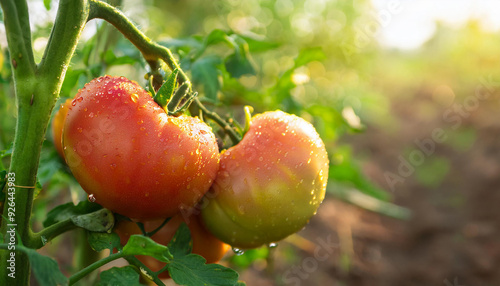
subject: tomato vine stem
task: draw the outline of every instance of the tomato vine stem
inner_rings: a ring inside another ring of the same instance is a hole
[[[87,21],[98,18],[106,21],[114,26],[133,44],[137,47],[153,70],[158,67],[157,60],[160,59],[164,61],[171,70],[179,69],[177,80],[180,86],[187,83],[188,91],[192,91],[192,85],[187,75],[180,67],[170,50],[166,47],[160,45],[151,40],[138,29],[121,11],[106,3],[96,0],[90,0],[90,11]],[[239,134],[231,126],[216,113],[207,109],[198,98],[194,98],[193,102],[206,114],[206,117],[217,123],[231,139],[233,144],[237,144],[241,139]]]

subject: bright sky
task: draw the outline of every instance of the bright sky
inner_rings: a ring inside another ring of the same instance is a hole
[[[484,28],[494,30],[500,30],[500,1],[496,0],[372,0],[372,1],[380,16],[379,20],[382,24],[377,38],[383,46],[405,49],[412,49],[417,48],[433,35],[435,28],[435,21],[441,21],[445,23],[457,26],[463,25],[469,18],[480,19]]]

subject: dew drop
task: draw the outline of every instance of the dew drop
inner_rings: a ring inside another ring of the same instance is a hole
[[[77,127],[77,131],[80,133],[82,133],[82,131],[83,131],[81,127]]]
[[[279,245],[277,243],[273,242],[271,243],[269,243],[268,247],[271,248],[275,248]]]
[[[83,100],[83,96],[82,98],[81,96],[77,98],[78,103],[79,102],[82,102]]]
[[[117,168],[116,167],[116,165],[117,164],[114,163],[110,164],[110,168],[113,169]]]
[[[97,201],[96,200],[95,196],[93,194],[89,194],[88,197],[88,201],[93,202]]]
[[[139,98],[140,97],[136,94],[132,94],[130,97],[131,101],[135,103],[137,103],[137,102]]]
[[[41,236],[41,240],[43,245],[46,245],[48,241],[46,237],[45,236]]]
[[[236,254],[235,255],[239,256],[244,254],[244,250],[242,250],[238,248],[232,247],[232,251]]]
[[[72,106],[76,106],[77,102],[76,100],[73,100],[71,104]]]

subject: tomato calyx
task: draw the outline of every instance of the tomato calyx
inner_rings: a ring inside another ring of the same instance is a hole
[[[150,77],[150,88],[154,101],[162,108],[163,108],[168,115],[177,117],[184,113],[193,101],[198,94],[197,92],[191,92],[191,82],[185,82],[181,84],[181,85],[177,87],[178,83],[178,78],[179,70],[177,67],[168,77],[166,81],[160,87],[156,93],[152,83],[152,77]]]

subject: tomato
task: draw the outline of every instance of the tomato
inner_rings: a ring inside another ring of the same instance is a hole
[[[73,174],[82,187],[89,195],[89,199],[98,203],[114,212],[136,219],[150,219],[171,217],[184,208],[189,208],[196,204],[210,187],[214,180],[219,166],[218,148],[215,137],[209,126],[197,118],[183,115],[176,117],[169,116],[152,98],[147,92],[136,83],[123,77],[106,76],[92,80],[75,96],[65,122],[63,133],[63,147],[66,160]]]
[[[230,246],[217,239],[203,227],[198,216],[189,216],[189,220],[183,220],[182,215],[176,215],[164,226],[155,234],[151,238],[158,243],[165,245],[169,243],[182,222],[186,222],[191,233],[192,243],[192,253],[203,256],[207,261],[207,263],[217,263],[225,254],[230,248]],[[142,234],[136,223],[128,221],[120,221],[115,227],[115,231],[120,237],[121,244],[125,245],[132,234]],[[138,256],[136,257],[153,271],[160,271],[166,264],[148,256]],[[146,231],[154,231],[164,220],[155,220],[143,222]],[[168,272],[163,272],[159,277],[168,277]]]
[[[68,99],[62,104],[61,104],[59,109],[54,116],[52,120],[52,137],[54,145],[57,151],[62,158],[64,158],[64,155],[62,145],[62,133],[64,122],[68,112],[71,105],[72,99]]]
[[[220,168],[216,179],[207,196],[211,198],[201,213],[203,221],[209,231],[221,240],[237,248],[253,248],[280,240],[302,229],[316,212],[325,195],[328,174],[329,162],[324,144],[313,126],[302,118],[279,111],[262,113],[252,118],[249,130],[239,144],[230,148],[221,155]]]

